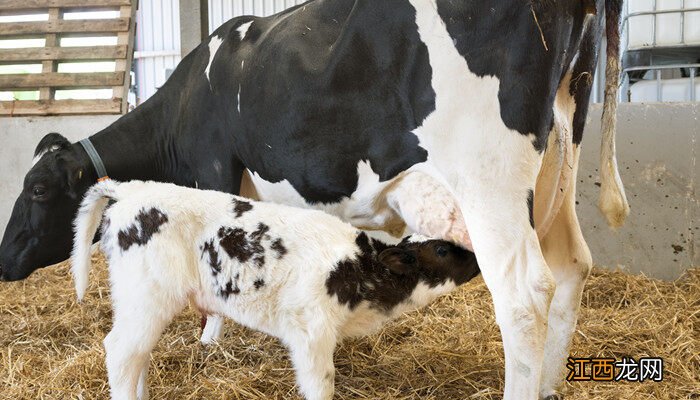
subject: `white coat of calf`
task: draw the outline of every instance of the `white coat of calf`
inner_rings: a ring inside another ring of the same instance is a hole
[[[412,236],[393,246],[368,237],[365,233],[323,212],[250,201],[229,194],[180,187],[170,184],[134,181],[127,183],[107,181],[96,184],[86,195],[75,222],[75,246],[73,250],[73,272],[79,300],[84,296],[90,264],[90,245],[102,219],[102,248],[108,258],[114,311],[114,325],[105,340],[108,376],[113,399],[147,399],[146,377],[150,352],[168,323],[191,301],[203,312],[226,316],[246,326],[276,336],[289,348],[300,390],[307,399],[330,399],[334,391],[333,349],[342,337],[367,334],[403,312],[420,307],[477,275],[479,271],[474,254],[445,241]]]

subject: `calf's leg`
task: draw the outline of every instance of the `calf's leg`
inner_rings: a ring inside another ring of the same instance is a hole
[[[285,342],[288,346],[291,354],[291,359],[295,369],[298,386],[300,391],[306,400],[328,400],[333,399],[335,370],[333,362],[333,354],[336,344],[336,336],[329,330],[320,326],[316,328],[308,328],[289,335],[285,338]]]
[[[147,397],[146,378],[150,353],[165,328],[176,314],[182,310],[187,304],[183,301],[174,301],[172,296],[157,298],[157,289],[142,283],[135,285],[129,285],[131,290],[125,290],[118,281],[113,286],[114,319],[113,328],[104,340],[104,344],[106,352],[106,364],[111,393],[113,400],[142,400]]]

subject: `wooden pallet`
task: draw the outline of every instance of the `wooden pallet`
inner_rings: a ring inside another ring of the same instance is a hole
[[[133,57],[137,0],[0,0],[0,15],[48,14],[48,20],[37,22],[16,22],[0,23],[0,40],[45,38],[45,47],[12,49],[0,49],[0,65],[17,64],[42,64],[41,74],[0,74],[0,91],[29,90],[39,90],[39,100],[0,101],[0,116],[36,115],[95,114],[115,114],[126,113],[128,109],[127,99],[130,82],[130,73]],[[116,61],[115,72],[76,73],[58,73],[58,64],[76,61]],[[99,89],[112,88],[112,98],[96,100],[55,100],[56,89]],[[60,38],[75,36],[117,36],[117,44],[112,46],[60,47]],[[111,19],[65,20],[63,14],[70,11],[119,11],[119,17]]]

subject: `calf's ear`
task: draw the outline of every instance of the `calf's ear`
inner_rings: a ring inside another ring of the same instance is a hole
[[[402,275],[407,273],[417,265],[417,261],[415,256],[412,251],[394,247],[385,250],[379,254],[378,258],[379,262],[393,272]]]
[[[49,133],[42,138],[36,148],[34,154],[35,157],[40,154],[69,148],[71,145],[70,141],[59,133]]]

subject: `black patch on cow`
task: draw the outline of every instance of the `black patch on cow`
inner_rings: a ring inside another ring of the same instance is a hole
[[[254,282],[254,286],[256,290],[258,290],[265,286],[265,281],[262,279],[258,279]]]
[[[214,276],[218,275],[221,271],[222,263],[218,252],[215,247],[213,239],[205,243],[202,247],[202,257],[208,254],[208,262],[212,270]]]
[[[587,30],[582,37],[579,49],[579,55],[573,68],[571,78],[569,90],[570,94],[574,98],[576,105],[572,123],[572,140],[574,144],[581,144],[588,111],[588,107],[594,79],[598,63],[598,58],[603,29],[602,19],[604,14],[599,6],[595,22],[589,24]]]
[[[553,6],[546,2],[506,1],[490,2],[437,0],[438,11],[458,51],[466,60],[470,70],[480,77],[495,76],[500,81],[499,98],[501,117],[506,126],[523,134],[536,134],[534,145],[540,152],[545,148],[553,115],[553,104],[565,66],[569,66],[576,52],[585,16],[581,2],[570,2]],[[536,23],[532,13],[538,17]],[[478,96],[471,93],[464,96]],[[543,42],[544,35],[547,48]]]
[[[265,263],[265,249],[262,244],[262,240],[268,237],[269,227],[263,223],[259,223],[256,230],[248,234],[241,228],[221,227],[218,232],[219,242],[222,249],[233,259],[237,259],[239,262],[244,263],[252,259],[254,264],[259,267],[263,267]]]
[[[534,193],[532,189],[531,188],[528,192],[527,204],[529,216],[529,219],[531,227],[533,228],[535,227],[534,220]]]
[[[249,202],[240,200],[234,198],[233,202],[234,206],[234,214],[235,212],[237,218],[239,218],[245,213],[253,209],[253,205]]]
[[[367,161],[382,181],[387,181],[414,165],[427,160],[427,153],[413,132],[435,108],[435,95],[432,85],[432,73],[427,48],[421,40],[415,22],[415,10],[409,2],[359,1],[336,1],[332,2],[310,2],[276,16],[256,19],[242,44],[225,40],[219,52],[230,51],[225,65],[211,70],[212,81],[227,83],[221,93],[231,93],[231,100],[220,106],[223,118],[231,120],[232,126],[220,130],[234,133],[237,154],[245,166],[268,182],[287,180],[304,199],[311,203],[333,203],[348,197],[356,190],[358,182],[357,168],[359,161]],[[219,31],[233,32],[241,22],[234,20]],[[236,96],[240,89],[241,113],[237,112]],[[253,46],[249,43],[259,32],[261,38]]]
[[[286,247],[285,247],[282,238],[278,238],[273,241],[271,245],[271,249],[275,251],[277,255],[276,257],[277,259],[281,259],[286,255],[288,251]]]
[[[168,221],[167,215],[154,207],[149,210],[142,209],[137,215],[135,223],[118,233],[118,242],[121,249],[125,251],[134,245],[142,246],[149,242],[153,235],[160,231],[160,227]]]

